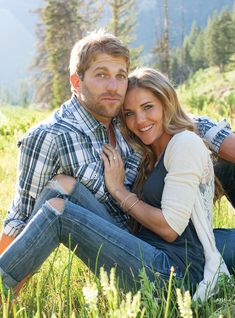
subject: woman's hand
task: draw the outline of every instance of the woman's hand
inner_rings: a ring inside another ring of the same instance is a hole
[[[101,155],[102,160],[103,158],[104,164],[104,171],[105,183],[108,190],[111,195],[115,198],[116,198],[117,192],[122,190],[126,191],[125,187],[124,186],[124,182],[125,174],[124,165],[121,157],[120,154],[115,148],[108,144],[107,144],[103,146],[103,151]]]

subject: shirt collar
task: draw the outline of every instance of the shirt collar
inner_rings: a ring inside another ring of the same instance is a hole
[[[96,130],[102,128],[100,127],[105,128],[105,126],[100,122],[88,111],[81,105],[78,99],[75,95],[73,95],[70,101],[71,101],[71,110],[73,111],[73,115],[75,119],[75,124],[87,134],[87,135],[91,134]],[[112,119],[112,125],[117,126],[119,121],[117,117]]]
[[[99,121],[88,111],[81,105],[79,101],[75,95],[72,95],[71,99],[64,103],[61,107],[55,114],[56,120],[61,120],[67,122],[69,125],[74,127],[74,128],[84,132],[85,134],[89,136],[93,134],[97,131],[101,129],[106,129],[106,127]],[[114,127],[119,127],[119,119],[117,118],[113,118],[112,123]]]

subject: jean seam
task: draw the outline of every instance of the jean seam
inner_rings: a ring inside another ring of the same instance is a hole
[[[154,269],[153,268],[153,265],[152,267],[148,265],[144,264],[143,265],[143,260],[139,258],[134,254],[131,253],[126,249],[121,246],[120,246],[114,241],[110,240],[110,237],[108,241],[120,249],[123,250],[138,261],[141,262],[144,267],[150,270]],[[76,223],[85,227],[90,230],[91,230],[101,237],[107,240],[108,240],[107,237],[106,237],[99,232],[94,229],[93,227],[89,226],[89,224],[83,224],[85,223],[78,221],[80,220],[74,220],[74,223]],[[164,277],[169,278],[169,274],[164,273],[161,271],[157,270],[156,272],[160,274],[160,275]],[[63,215],[64,218],[70,220],[71,220],[70,218],[65,215]],[[162,250],[161,252],[165,255],[167,256]],[[113,224],[112,224],[112,225],[116,226]],[[126,233],[125,230],[124,232]]]
[[[28,257],[28,253],[27,252],[29,248],[32,248],[33,244],[36,248],[38,246],[39,242],[44,235],[44,231],[41,231],[39,236],[38,237],[37,243],[35,245],[35,242],[32,242],[32,244],[30,244],[24,252],[23,257],[21,253],[20,260],[16,262],[16,263],[13,267],[9,267],[8,272],[10,272],[14,270],[16,266],[17,266],[22,263],[23,260]],[[55,217],[52,221],[51,219],[49,223],[45,228],[45,230],[47,229],[57,221],[57,218],[59,218],[59,216],[55,215],[54,212],[52,212]],[[12,275],[7,274],[10,276]],[[7,273],[6,270],[5,272]]]

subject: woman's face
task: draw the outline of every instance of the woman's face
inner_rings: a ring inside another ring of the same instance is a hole
[[[136,87],[127,92],[124,102],[124,116],[127,127],[146,145],[152,145],[159,142],[164,133],[163,122],[163,106],[161,102],[158,98],[154,96],[150,90],[144,88],[140,88]]]

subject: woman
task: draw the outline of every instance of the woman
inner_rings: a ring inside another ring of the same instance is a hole
[[[142,152],[144,160],[135,187],[136,194],[131,192],[124,187],[124,174],[123,163],[118,149],[106,144],[101,155],[104,162],[105,181],[107,189],[125,212],[140,225],[135,234],[120,228],[101,207],[92,206],[93,196],[85,198],[89,204],[86,209],[61,198],[50,199],[35,215],[12,245],[0,258],[0,270],[4,287],[13,287],[29,273],[36,269],[60,243],[73,249],[78,245],[75,253],[94,270],[103,264],[107,270],[116,265],[118,277],[125,277],[129,286],[133,284],[133,278],[137,279],[140,268],[144,267],[149,278],[154,281],[157,275],[163,281],[169,277],[171,266],[174,266],[176,280],[194,292],[198,283],[197,295],[203,300],[213,290],[219,272],[229,273],[215,245],[211,224],[213,204],[214,184],[213,169],[209,152],[199,137],[193,133],[193,125],[180,106],[174,88],[162,74],[152,69],[142,68],[130,75],[128,89],[122,113],[122,121],[124,133],[131,144]],[[63,176],[63,184],[69,193],[75,182],[74,178]]]
[[[190,281],[194,286],[201,281],[197,293],[203,300],[208,288],[213,290],[219,270],[229,274],[225,264],[216,248],[212,227],[213,200],[214,194],[214,181],[213,168],[209,152],[199,137],[193,132],[194,128],[192,122],[180,106],[175,90],[167,79],[160,73],[152,69],[142,68],[130,74],[128,88],[122,113],[123,133],[134,148],[140,149],[144,156],[141,169],[136,184],[136,190],[142,200],[125,189],[123,185],[123,172],[122,163],[119,153],[108,145],[104,147],[105,181],[110,194],[118,201],[127,213],[141,225],[140,229],[135,236],[166,253],[169,263],[174,265],[177,272],[185,273],[187,269]]]

